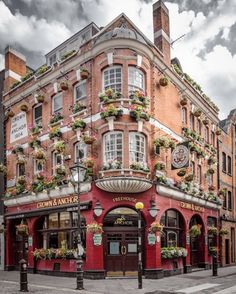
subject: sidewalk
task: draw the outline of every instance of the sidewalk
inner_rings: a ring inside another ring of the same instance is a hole
[[[218,289],[223,289],[224,277],[236,275],[236,266],[230,266],[232,267],[218,268],[218,277],[212,277],[212,270],[207,270],[199,271],[188,274],[179,275],[171,277],[155,280],[147,279],[143,279],[143,289],[138,291],[138,282],[136,278],[129,279],[125,278],[121,279],[113,278],[108,278],[104,280],[84,280],[84,284],[85,290],[81,291],[75,290],[76,284],[76,279],[74,278],[57,277],[35,274],[28,274],[28,283],[29,293],[45,294],[48,293],[53,294],[68,293],[74,293],[93,294],[97,293],[108,294],[124,294],[128,293],[131,294],[136,293],[144,294],[175,293],[175,291],[179,290],[181,294],[181,289],[201,285],[205,283],[210,283],[223,286]],[[10,272],[0,271],[0,293],[14,294],[19,292],[19,272],[14,271]]]

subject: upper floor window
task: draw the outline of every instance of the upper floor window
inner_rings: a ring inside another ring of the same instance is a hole
[[[77,158],[78,159],[82,160],[87,158],[87,144],[86,144],[82,141],[81,141],[75,144],[74,161],[75,162],[77,162]]]
[[[86,81],[82,81],[78,83],[77,83],[74,88],[74,102],[81,102],[85,100],[87,96],[86,85]]]
[[[25,176],[26,171],[25,170],[25,163],[18,163],[17,166],[17,175],[18,177],[23,176]]]
[[[195,164],[192,160],[190,164],[191,173],[194,174],[195,174]]]
[[[232,173],[232,161],[230,156],[228,156],[228,171],[227,171],[230,176]]]
[[[213,185],[213,174],[210,174],[206,177],[208,177],[208,185],[211,186]]]
[[[222,171],[225,172],[226,172],[226,155],[223,151],[222,153]]]
[[[40,105],[36,105],[33,109],[33,123],[34,127],[36,125],[41,126],[42,124],[42,104]]]
[[[43,164],[41,160],[34,160],[34,174],[37,174],[43,171]]]
[[[197,175],[196,179],[197,183],[201,184],[201,167],[199,164],[197,167]]]
[[[192,114],[190,114],[190,129],[194,130],[194,115]]]
[[[214,147],[215,145],[215,134],[212,130],[211,132],[211,143]]]
[[[137,132],[130,132],[129,135],[129,160],[130,164],[134,162],[137,162],[141,163],[146,164],[146,140],[145,136]]]
[[[204,137],[206,142],[209,143],[209,128],[207,127],[205,127],[204,133]]]
[[[231,191],[228,191],[228,210],[232,210],[232,195]]]
[[[183,106],[181,110],[182,118],[182,122],[183,124],[187,124],[187,109],[184,107]]]
[[[106,163],[110,161],[117,160],[121,162],[122,164],[123,160],[123,136],[122,132],[108,132],[110,133],[106,133],[103,138],[104,138],[104,163]]]
[[[128,68],[128,88],[129,92],[133,91],[138,90],[144,91],[145,89],[145,85],[144,74],[142,71],[135,67],[132,66]]]
[[[58,165],[62,165],[63,163],[63,161],[62,154],[55,152],[53,152],[53,159],[52,157],[53,161],[53,165],[52,170],[54,175],[56,172],[56,168]]]
[[[57,95],[53,96],[52,111],[53,115],[54,114],[61,111],[63,107],[63,100],[62,93],[58,93]]]
[[[113,66],[115,67],[110,67],[104,70],[103,73],[103,83],[104,89],[112,88],[115,92],[121,92],[122,90],[122,68],[119,66]]]
[[[201,122],[198,118],[197,120],[197,131],[200,136],[201,134]]]

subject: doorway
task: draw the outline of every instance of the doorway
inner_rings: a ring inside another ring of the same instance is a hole
[[[225,239],[225,263],[228,264],[230,263],[230,255],[229,257],[230,249],[230,244],[229,239]]]
[[[202,262],[203,264],[204,262],[204,233],[203,235],[204,229],[204,225],[202,220],[200,216],[198,215],[194,215],[191,219],[189,227],[190,230],[194,225],[199,225],[201,229],[201,234],[197,236],[190,236],[190,258],[192,267],[200,267]]]
[[[108,213],[104,219],[104,252],[105,266],[108,276],[133,276],[137,275],[138,263],[138,215],[136,211],[132,209],[124,207],[120,207],[115,209]],[[144,227],[144,223],[142,220],[142,228]],[[144,257],[144,252],[141,256]]]

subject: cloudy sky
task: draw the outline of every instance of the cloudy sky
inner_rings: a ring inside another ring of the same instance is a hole
[[[172,42],[184,34],[183,38],[173,43],[172,57],[178,57],[184,70],[201,85],[205,93],[221,108],[220,117],[225,118],[231,109],[236,108],[236,0],[166,0],[165,3],[170,13],[171,36]],[[156,0],[46,0],[0,0],[0,69],[3,69],[3,53],[6,46],[11,45],[26,55],[30,67],[36,68],[44,63],[44,54],[48,52],[69,37],[92,21],[99,26],[104,26],[122,12],[123,12],[153,41],[152,16],[152,5]]]

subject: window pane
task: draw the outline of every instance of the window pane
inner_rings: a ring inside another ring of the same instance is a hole
[[[53,97],[53,113],[57,112],[61,110],[63,106],[62,94],[61,93]]]
[[[34,125],[42,125],[42,105],[40,105],[36,107],[34,109]]]
[[[86,82],[83,82],[79,84],[75,87],[75,101],[77,101],[85,99],[87,95],[86,90]]]
[[[122,133],[118,132],[114,132],[116,133],[109,133],[104,135],[104,163],[106,163],[111,160],[117,160],[121,162],[121,164],[123,160],[122,151]]]
[[[129,67],[128,72],[128,77],[129,91],[133,91],[138,90],[144,91],[145,90],[144,83],[144,76],[143,72],[135,67]]]
[[[111,88],[116,92],[121,92],[122,88],[122,84],[121,79],[122,76],[121,67],[116,67],[114,68],[109,68],[105,70],[104,70],[103,74],[104,82],[104,89]]]
[[[84,159],[88,158],[87,157],[87,145],[83,142],[82,141],[78,143],[75,146],[75,156],[74,161],[77,162],[77,158]]]
[[[61,212],[60,215],[60,228],[63,228],[70,227],[70,213],[68,212]]]
[[[49,215],[49,229],[54,228],[58,228],[58,213],[53,213]]]
[[[130,164],[133,162],[137,162],[141,163],[146,164],[145,144],[145,138],[142,134],[138,134],[138,133],[133,132],[129,134],[129,160]]]
[[[18,166],[18,176],[24,176],[25,174],[25,164],[23,163],[19,163]]]

